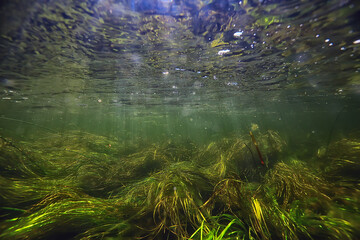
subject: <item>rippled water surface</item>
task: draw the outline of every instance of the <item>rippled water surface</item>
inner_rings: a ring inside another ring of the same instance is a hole
[[[0,74],[1,80],[1,108],[2,116],[31,122],[57,130],[83,128],[105,134],[119,136],[125,130],[130,135],[152,135],[151,130],[160,134],[190,135],[195,131],[210,136],[248,128],[251,122],[262,124],[289,125],[303,115],[305,125],[315,124],[312,130],[316,131],[318,117],[326,114],[333,122],[339,113],[352,115],[353,121],[359,120],[358,106],[359,100],[359,4],[355,1],[165,1],[134,0],[130,1],[101,0],[96,1],[5,1],[1,6]],[[1,126],[12,125],[21,136],[31,126],[19,122],[15,123],[3,118]]]

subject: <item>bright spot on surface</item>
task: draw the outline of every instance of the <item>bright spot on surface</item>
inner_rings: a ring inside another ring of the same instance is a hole
[[[218,53],[218,55],[225,55],[230,53],[230,50],[228,49],[224,49],[226,50],[220,50]]]
[[[318,34],[314,37],[318,38],[320,35]]]
[[[343,51],[347,49],[345,47],[341,47],[342,52]]]
[[[329,39],[325,39],[325,42],[329,42],[331,40]]]
[[[333,46],[333,43],[329,43],[329,46]]]
[[[97,102],[100,103],[103,101],[100,99],[98,99]]]
[[[360,43],[360,39],[356,40],[352,43],[355,44],[359,44]]]
[[[167,71],[162,72],[163,75],[168,75],[170,73]]]

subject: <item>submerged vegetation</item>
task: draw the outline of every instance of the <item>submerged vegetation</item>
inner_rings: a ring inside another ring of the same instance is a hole
[[[253,143],[252,137],[247,135],[223,139],[201,146],[188,142],[167,142],[163,144],[153,144],[123,145],[120,141],[86,133],[71,132],[61,135],[52,135],[34,142],[14,142],[6,138],[0,138],[0,204],[1,222],[0,233],[1,239],[133,239],[137,238],[156,239],[355,239],[360,237],[359,227],[359,177],[354,173],[359,171],[359,151],[360,143],[358,139],[343,139],[330,144],[325,154],[316,159],[319,163],[315,168],[298,159],[289,159],[284,153],[287,144],[276,131],[256,134],[257,147]],[[257,150],[261,151],[265,165],[261,163]]]

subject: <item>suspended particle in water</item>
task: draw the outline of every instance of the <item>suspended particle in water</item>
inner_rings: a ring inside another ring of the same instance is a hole
[[[224,49],[226,50],[222,50],[218,51],[218,55],[225,55],[230,53],[230,50],[228,49]]]
[[[234,37],[238,37],[242,36],[243,32],[244,31],[238,31],[237,33],[236,31],[233,35]]]

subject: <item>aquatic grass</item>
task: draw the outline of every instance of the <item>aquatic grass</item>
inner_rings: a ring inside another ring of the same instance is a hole
[[[197,239],[201,240],[203,239],[210,240],[233,239],[248,239],[248,231],[245,223],[238,218],[232,215],[226,214],[222,214],[218,216],[212,216],[207,222],[203,221],[201,225],[188,239]],[[207,226],[207,228],[204,227]]]
[[[238,210],[243,208],[243,204],[247,199],[250,193],[250,192],[245,189],[245,183],[238,179],[223,179],[215,185],[213,192],[210,198],[203,204],[202,208],[209,209],[214,209],[215,205],[220,203],[221,208],[220,210],[218,206],[215,210],[221,213],[229,212],[234,212]]]
[[[26,207],[41,200],[46,196],[55,192],[62,191],[66,189],[74,191],[70,189],[76,189],[76,187],[70,187],[74,183],[69,179],[53,180],[45,178],[16,179],[8,179],[0,176],[0,202],[2,206],[21,207]]]
[[[274,168],[268,171],[264,178],[264,185],[267,190],[273,189],[278,202],[284,207],[285,207],[294,200],[308,198],[312,196],[318,197],[326,201],[330,200],[330,197],[325,194],[324,192],[328,191],[327,186],[323,179],[312,174],[310,170],[305,167],[304,163],[297,161],[293,161],[290,165],[283,162],[280,162],[275,165]]]
[[[82,196],[69,194],[61,195],[58,194],[49,196],[33,208],[28,215],[8,220],[7,223],[10,226],[0,236],[3,239],[55,239],[67,238],[71,238],[81,234],[92,233],[89,235],[93,235],[99,231],[105,233],[115,227],[121,225],[121,232],[128,226],[125,222],[124,215],[125,209],[129,212],[129,206],[122,206],[111,201],[93,198],[89,196]]]
[[[24,178],[44,176],[44,172],[43,165],[47,166],[47,163],[39,159],[34,158],[30,151],[29,151],[20,144],[14,142],[10,139],[5,138],[0,136],[0,172],[3,177],[9,177]]]
[[[245,140],[241,138],[224,138],[217,142],[213,142],[203,148],[199,149],[198,154],[194,157],[194,162],[198,164],[204,168],[208,175],[210,175],[218,181],[225,178],[228,178],[234,175],[246,174],[248,172],[256,168],[256,159],[248,145],[250,140]]]
[[[324,176],[330,181],[335,182],[339,185],[357,186],[360,182],[359,174],[360,170],[360,141],[357,139],[345,138],[340,140],[329,145],[325,155],[322,159],[324,166]]]
[[[251,198],[251,213],[250,217],[251,229],[259,239],[271,239],[271,234],[268,228],[267,223],[264,216],[264,211],[267,211],[266,206],[263,202],[258,199],[254,198]]]
[[[271,155],[275,154],[280,153],[286,149],[287,144],[286,142],[283,138],[277,131],[272,130],[268,130],[262,134],[257,138],[259,142],[261,145],[262,152],[263,152],[268,155],[270,154]],[[268,158],[274,158],[274,156],[272,156]]]
[[[129,149],[129,147],[125,147],[111,139],[104,137],[76,131],[70,131],[69,133],[59,136],[52,134],[55,139],[40,139],[36,142],[30,142],[25,144],[28,148],[32,147],[38,162],[47,164],[39,164],[44,176],[61,179],[66,178],[71,178],[75,186],[82,188],[87,194],[100,197],[107,197],[120,191],[122,187],[127,184],[145,177],[154,172],[166,167],[172,162],[182,161],[183,159],[188,160],[192,154],[191,143],[177,145],[173,143],[145,145],[135,151],[136,147],[130,147],[130,150],[116,150],[119,149]],[[186,155],[179,154],[186,151],[185,145],[190,147]]]
[[[320,228],[323,228],[327,230],[326,236],[327,235],[332,238],[339,239],[349,240],[354,239],[354,228],[351,223],[343,219],[329,217],[327,216],[320,216],[319,223]]]
[[[342,239],[347,240],[358,239],[359,235],[359,231],[356,232],[356,228],[349,222],[343,219],[337,218],[329,217],[325,215],[317,215],[313,214],[311,215],[304,215],[299,219],[297,219],[307,231],[311,239]]]
[[[112,153],[98,154],[74,149],[61,152],[63,141],[47,152],[40,160],[38,165],[46,176],[28,175],[18,178],[0,176],[0,195],[2,222],[0,229],[2,239],[74,238],[79,239],[124,238],[146,238],[163,239],[167,238],[190,239],[317,239],[324,236],[328,239],[348,239],[355,238],[360,234],[356,230],[356,223],[352,218],[344,215],[349,211],[357,212],[358,192],[348,190],[335,182],[330,185],[323,178],[316,175],[303,162],[295,160],[270,164],[270,169],[254,167],[251,147],[247,147],[240,138],[226,138],[199,149],[191,143],[180,145],[170,142],[162,144],[147,145],[143,148],[120,156]],[[270,148],[259,133],[259,142],[264,140],[263,151],[270,157]],[[27,150],[22,153],[37,157],[31,151]],[[242,166],[248,159],[252,163],[244,168]],[[252,169],[252,173],[258,177],[247,178]],[[105,144],[101,139],[96,144]],[[99,157],[106,156],[102,162]],[[205,163],[209,156],[209,165]],[[21,165],[25,162],[14,162]],[[184,150],[186,155],[180,156]],[[55,154],[55,149],[61,151]],[[266,171],[265,177],[261,174]],[[210,153],[216,153],[213,157]]]
[[[260,175],[264,174],[267,169],[265,165],[261,163],[261,160],[257,150],[261,150],[261,154],[266,165],[268,165],[270,160],[272,166],[277,159],[278,153],[282,152],[286,145],[286,143],[276,131],[269,130],[264,133],[257,136],[256,141],[259,142],[259,146],[255,146],[251,137],[246,136],[242,137],[224,138],[216,142],[212,142],[200,149],[194,159],[196,163],[205,168],[209,175],[213,175],[219,181],[224,178],[228,178],[235,175],[245,179],[260,181],[261,179]]]
[[[312,239],[312,238],[307,229],[307,227],[302,224],[300,220],[304,213],[303,211],[299,209],[299,205],[295,204],[292,205],[289,210],[284,209],[279,206],[275,198],[271,199],[267,198],[268,199],[264,200],[268,202],[268,208],[266,213],[266,217],[268,220],[270,232],[271,232],[273,236],[276,236],[276,238],[285,240],[290,239],[296,240],[305,238],[306,239]]]
[[[160,172],[153,174],[152,177],[156,181],[151,181],[148,188],[147,203],[145,207],[153,212],[153,219],[156,226],[153,230],[153,234],[156,235],[161,232],[168,231],[180,238],[188,237],[188,229],[197,228],[205,220],[208,213],[200,208],[206,196],[210,194],[212,188],[208,186],[209,179],[195,167],[187,162],[181,162],[172,165],[168,168]]]

